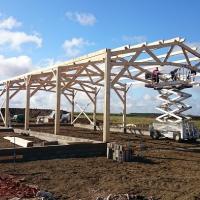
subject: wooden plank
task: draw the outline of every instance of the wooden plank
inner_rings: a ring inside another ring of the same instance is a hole
[[[188,46],[182,43],[178,45],[180,46],[195,56],[199,58],[200,58],[200,53],[199,53]]]
[[[22,147],[29,147],[33,146],[33,141],[28,140],[21,138],[17,137],[13,137],[7,136],[6,137],[2,137],[7,140],[8,140],[12,143]]]
[[[156,44],[156,42],[148,44],[144,44],[146,43],[136,46],[138,45],[132,46],[131,45],[129,49],[121,50],[116,50],[118,51],[112,50],[111,55],[112,56],[118,56],[124,54],[136,52],[142,50],[146,46],[150,49],[155,49],[159,48],[170,47],[172,45],[176,45],[182,43],[183,41],[179,39],[176,38],[171,40],[165,41],[161,44],[159,43]]]

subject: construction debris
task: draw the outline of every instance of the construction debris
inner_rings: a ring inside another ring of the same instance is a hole
[[[22,199],[23,198],[32,198],[36,196],[36,194],[38,191],[37,187],[30,186],[23,183],[16,177],[9,175],[0,175],[0,197],[2,197],[5,199],[9,199],[18,198]]]
[[[55,200],[55,199],[51,193],[46,191],[38,191],[36,195],[36,197],[42,200]]]
[[[159,200],[153,197],[147,197],[142,195],[128,194],[121,194],[113,195],[111,194],[109,195],[105,198],[99,197],[95,200]]]

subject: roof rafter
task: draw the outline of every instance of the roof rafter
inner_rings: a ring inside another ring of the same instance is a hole
[[[200,55],[196,50],[196,48],[192,48],[186,44],[184,44],[184,39],[178,37],[168,40],[161,40],[150,43],[144,43],[136,45],[127,45],[115,49],[111,49],[111,68],[110,79],[112,88],[123,88],[126,83],[122,81],[127,79],[144,82],[149,82],[145,80],[144,75],[147,72],[151,72],[152,68],[156,66],[162,66],[163,69],[169,66],[177,67],[181,68],[194,69],[198,72],[200,72]],[[62,91],[68,90],[71,91],[73,90],[87,92],[91,92],[96,87],[103,87],[104,82],[105,60],[107,49],[104,49],[75,59],[74,59],[45,68],[38,70],[9,79],[0,82],[0,90],[3,95],[5,89],[4,87],[9,80],[11,89],[18,91],[26,89],[25,80],[28,76],[31,76],[31,81],[30,88],[32,91],[31,95],[35,94],[38,90],[45,91],[52,91],[55,89],[56,81],[54,75],[53,75],[59,67],[61,75],[61,85]]]

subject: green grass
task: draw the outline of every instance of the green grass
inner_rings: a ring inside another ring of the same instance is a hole
[[[128,114],[127,119],[127,124],[149,124],[153,122],[154,120],[154,118],[152,117],[136,116],[129,116]],[[122,123],[123,117],[122,119],[122,115],[118,114],[111,114],[110,119],[111,119],[111,123]],[[98,112],[96,116],[97,120],[98,120],[102,121],[103,119],[103,114],[99,113]],[[88,113],[88,115],[91,119],[92,118],[92,114],[90,113]],[[82,115],[81,118],[85,118],[86,117]]]
[[[128,114],[130,115],[127,115],[127,124],[128,124],[145,125],[150,124],[154,121],[156,117],[152,115],[148,116],[147,114],[146,116],[142,114],[138,114],[138,117],[137,114],[132,115]],[[110,119],[111,117],[111,123],[122,123],[122,115],[118,114],[111,114]],[[200,129],[200,119],[196,118],[192,120],[196,126]],[[103,114],[101,113],[97,113],[97,120],[101,120],[102,122],[103,118]],[[92,114],[90,113],[88,113],[88,115],[91,119],[92,118]],[[81,118],[85,118],[86,117],[82,115]]]
[[[198,119],[199,120],[195,119],[197,120],[192,120],[197,128],[200,130],[200,120]]]

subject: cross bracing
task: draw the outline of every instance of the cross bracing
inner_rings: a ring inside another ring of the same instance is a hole
[[[126,104],[126,99],[124,94],[127,89],[127,85],[132,84],[132,85],[140,83],[149,83],[152,81],[145,78],[145,74],[151,72],[155,67],[159,67],[160,70],[167,72],[173,68],[180,68],[184,70],[195,70],[198,74],[200,71],[200,55],[195,47],[191,47],[186,44],[184,39],[180,38],[176,38],[168,40],[161,40],[151,43],[144,43],[136,45],[127,45],[114,49],[105,49],[59,64],[43,69],[35,71],[2,81],[0,81],[0,95],[5,97],[5,115],[3,118],[5,125],[8,126],[9,116],[8,107],[9,109],[9,100],[13,98],[19,91],[26,90],[26,113],[25,128],[27,129],[29,125],[29,116],[30,98],[39,91],[53,92],[56,93],[56,102],[55,109],[56,113],[55,122],[55,135],[59,132],[60,98],[63,94],[74,106],[73,97],[75,92],[82,92],[86,93],[88,97],[94,105],[94,109],[96,110],[95,105],[97,101],[93,99],[100,87],[104,89],[104,114],[103,137],[104,142],[109,140],[109,125],[110,103],[110,90],[113,89],[117,94],[124,105]],[[165,81],[165,77],[160,77],[160,81]],[[126,109],[124,109],[123,114],[126,115]],[[123,124],[125,127],[125,122]]]

